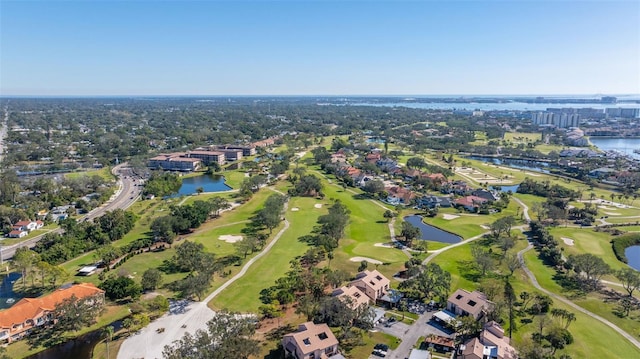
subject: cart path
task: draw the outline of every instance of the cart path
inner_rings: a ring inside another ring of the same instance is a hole
[[[201,329],[205,330],[207,321],[214,317],[215,312],[206,305],[209,302],[236,281],[244,276],[250,267],[258,260],[266,255],[288,229],[290,225],[289,221],[285,218],[283,227],[262,251],[246,263],[238,273],[210,294],[200,302],[192,302],[186,307],[184,312],[175,314],[167,313],[124,341],[121,346],[117,356],[118,359],[151,358],[163,358],[162,351],[166,345],[170,345],[175,341],[181,339],[184,334],[188,332],[194,334],[196,330]],[[284,203],[284,214],[288,207],[288,202]],[[283,195],[280,191],[270,188],[269,189]],[[158,334],[157,330],[162,328],[162,332]]]
[[[532,249],[533,246],[530,242],[527,247],[517,253],[518,258],[521,262],[522,268],[535,288],[555,299],[593,318],[610,327],[625,338],[640,350],[640,341],[613,323],[604,318],[581,307],[571,301],[544,288],[539,284],[535,276],[528,268],[523,258],[523,254]]]

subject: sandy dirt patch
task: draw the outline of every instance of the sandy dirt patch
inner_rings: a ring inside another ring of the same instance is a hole
[[[526,175],[528,175],[536,177],[540,177],[542,175],[530,172],[525,172]]]
[[[226,241],[224,242],[230,243],[234,243],[243,240],[243,237],[240,235],[221,235],[220,237],[219,235],[219,240]]]
[[[443,214],[443,219],[448,220],[452,220],[460,217],[458,215],[448,214],[444,213],[446,214]]]
[[[612,212],[604,211],[603,213],[607,215],[617,216],[621,214],[617,212]]]
[[[359,257],[354,257],[350,258],[350,261],[355,262],[359,262],[366,261],[373,264],[382,264],[382,262],[381,261],[365,257],[361,257],[357,256]]]
[[[491,228],[489,226],[485,225],[480,225],[480,227],[486,230],[488,230]]]
[[[314,208],[320,209],[321,207],[322,209],[322,204],[318,204],[320,203],[316,204],[315,203]]]
[[[574,244],[574,240],[566,237],[561,237],[561,238],[564,242],[566,245],[573,246]]]
[[[298,207],[294,207],[290,209],[292,210],[291,211],[295,212],[300,210],[299,209]]]
[[[376,247],[393,248],[395,247],[392,244],[388,243],[375,243],[374,246]]]

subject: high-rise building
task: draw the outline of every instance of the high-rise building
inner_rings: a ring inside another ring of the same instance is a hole
[[[534,124],[541,125],[547,125],[554,126],[560,128],[578,127],[580,123],[580,115],[573,113],[564,113],[542,112],[532,113],[532,120]]]
[[[607,108],[605,111],[607,117],[610,118],[636,118],[640,117],[640,108]]]

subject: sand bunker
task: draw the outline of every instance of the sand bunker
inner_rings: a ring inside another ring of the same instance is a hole
[[[316,204],[315,203],[314,208],[320,209],[318,208],[322,208],[322,204]]]
[[[395,247],[392,244],[388,243],[375,243],[374,246],[376,247],[393,248]]]
[[[349,259],[351,260],[349,261],[355,262],[359,262],[366,261],[373,264],[382,264],[382,262],[381,261],[365,257],[353,257]]]
[[[299,209],[298,207],[294,207],[290,209],[292,210],[291,211],[295,212],[300,210]]]
[[[603,211],[604,214],[608,215],[617,216],[621,214],[617,212],[613,212]]]
[[[480,227],[486,230],[488,230],[491,228],[489,226],[485,225],[480,225]]]
[[[443,214],[443,218],[446,220],[452,220],[460,217],[458,215],[448,214],[444,213],[446,214]]]
[[[564,242],[566,245],[573,246],[574,244],[574,240],[569,238],[563,237],[560,238],[564,241]]]
[[[224,242],[230,243],[234,243],[242,240],[243,238],[242,236],[238,235],[221,235],[220,237],[219,235],[219,240],[226,241]]]

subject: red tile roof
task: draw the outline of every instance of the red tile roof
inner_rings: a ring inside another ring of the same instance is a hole
[[[23,323],[29,319],[39,318],[44,313],[49,312],[54,310],[56,305],[65,299],[70,298],[74,295],[78,298],[84,298],[105,292],[94,285],[90,283],[82,283],[66,288],[57,290],[45,296],[37,298],[23,298],[10,308],[5,310],[0,311],[0,328],[11,328],[13,325]]]

